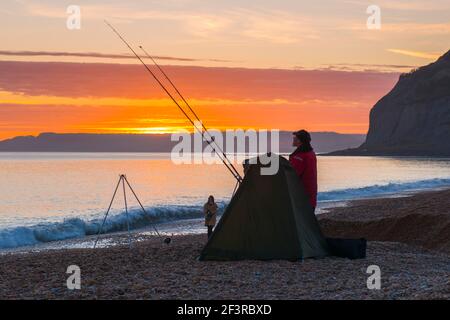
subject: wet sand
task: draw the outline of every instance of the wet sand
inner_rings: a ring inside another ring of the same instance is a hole
[[[201,262],[196,259],[206,240],[206,235],[175,236],[171,244],[166,245],[157,237],[139,235],[140,241],[134,243],[131,250],[126,244],[127,237],[123,234],[116,235],[114,240],[125,244],[108,248],[90,249],[63,249],[26,253],[11,253],[0,256],[0,299],[450,299],[450,202],[450,190],[416,194],[406,198],[392,198],[352,201],[349,207],[336,208],[320,216],[320,222],[326,236],[353,237],[365,237],[369,239],[366,259],[353,260],[331,257],[316,260],[310,259],[300,262],[275,261]],[[66,270],[69,265],[78,265],[81,269],[81,290],[69,291],[66,286]],[[381,268],[381,290],[371,290],[367,288],[367,267],[375,264]]]

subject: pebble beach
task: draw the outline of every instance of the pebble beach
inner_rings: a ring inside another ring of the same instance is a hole
[[[367,259],[354,260],[332,257],[294,262],[274,261],[201,262],[197,259],[206,239],[205,235],[175,235],[169,245],[162,243],[160,238],[133,233],[133,246],[129,248],[126,234],[113,235],[114,239],[119,245],[95,249],[60,249],[24,252],[13,252],[0,255],[0,299],[287,299],[291,300],[302,299],[450,299],[450,190],[417,193],[408,197],[350,201],[349,206],[334,208],[318,217],[325,236],[335,237],[364,237],[368,239]],[[81,270],[81,290],[69,290],[66,285],[67,276],[66,271],[69,265],[78,265]],[[378,265],[381,271],[381,286],[379,290],[367,288],[367,268],[371,265]]]

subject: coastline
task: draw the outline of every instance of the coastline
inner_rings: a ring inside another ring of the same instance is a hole
[[[104,235],[103,240],[111,239],[120,245],[95,249],[56,249],[24,253],[9,253],[0,255],[0,299],[66,299],[309,299],[450,299],[450,231],[450,189],[445,190],[421,192],[408,197],[371,199],[350,201],[348,206],[330,209],[318,217],[325,236],[354,237],[368,238],[367,259],[351,260],[332,257],[315,260],[309,259],[302,262],[271,261],[199,262],[197,258],[206,240],[206,235],[176,235],[170,245],[166,245],[158,238],[151,234],[134,232],[132,249],[128,249],[128,237],[126,233]],[[69,291],[65,286],[67,266],[74,264],[80,266],[82,274],[82,290]],[[382,273],[382,290],[368,290],[366,286],[366,268],[374,264],[380,266]]]
[[[0,247],[0,255],[8,253],[19,253],[36,252],[48,250],[69,249],[79,249],[92,248],[97,237],[97,232],[92,233],[92,227],[95,228],[96,220],[92,220],[78,221],[77,217],[65,219],[63,222],[52,222],[47,225],[43,224],[37,224],[39,235],[44,236],[42,229],[48,234],[47,236],[51,240],[38,241],[32,244],[25,244],[8,247]],[[411,184],[415,187],[423,181],[402,184],[389,184],[388,187],[394,189],[388,193],[385,186],[380,186],[376,185],[372,186],[354,189],[336,190],[329,192],[324,192],[318,196],[329,197],[329,194],[335,194],[343,198],[340,200],[320,200],[315,215],[320,216],[330,210],[340,207],[347,207],[354,202],[369,200],[411,197],[417,194],[445,190],[450,187],[446,184],[439,186],[439,184],[432,186],[428,182],[428,188],[424,189],[412,189],[407,185]],[[187,217],[176,219],[171,219],[154,222],[131,230],[131,235],[133,242],[145,240],[150,235],[155,235],[153,226],[156,226],[160,233],[165,236],[182,235],[203,234],[205,230],[200,212],[197,212],[197,216],[191,213],[192,217]],[[109,247],[125,243],[123,239],[124,235],[128,238],[127,232],[122,229],[122,231],[108,231],[101,235],[99,239],[98,247]],[[64,231],[80,227],[80,223],[87,224],[84,228],[90,229],[91,232],[83,234],[83,230],[79,230],[80,236],[75,236],[72,231],[69,238],[64,238]],[[354,195],[354,190],[360,191],[365,189],[369,195],[361,195],[357,198],[352,198]],[[179,210],[187,210],[181,206],[169,209],[172,216]],[[20,226],[16,226],[19,238],[25,230]],[[52,234],[52,232],[62,232],[62,239],[51,239],[52,237],[58,238],[58,234]],[[188,206],[190,211],[196,211],[195,206]],[[29,232],[33,232],[33,225],[31,225],[28,230]],[[116,219],[119,224],[121,220],[120,214]],[[447,179],[436,179],[443,180],[448,183]],[[222,203],[225,207],[227,203]],[[343,191],[348,193],[344,195]],[[13,238],[8,241],[14,241]],[[397,188],[397,192],[393,191]],[[17,241],[21,241],[20,237]]]

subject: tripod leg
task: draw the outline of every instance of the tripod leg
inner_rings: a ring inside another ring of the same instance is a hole
[[[130,230],[129,217],[127,205],[127,201],[125,185],[125,178],[126,177],[122,178],[122,182],[124,198],[125,209],[127,221],[127,230],[128,234],[129,246],[131,249],[131,239]]]
[[[97,236],[96,240],[94,244],[94,250],[96,247],[97,243],[99,239],[100,234],[103,228],[106,221],[106,219],[109,213],[113,202],[119,186],[123,178],[121,175],[117,184],[111,200],[108,208],[102,223],[100,228],[97,234]]]
[[[124,177],[125,182],[126,182],[133,194],[140,206],[144,213],[147,214],[147,212],[142,204],[134,191],[134,190],[131,186],[126,177]],[[161,237],[161,236],[156,227],[152,224],[153,228],[158,236]]]

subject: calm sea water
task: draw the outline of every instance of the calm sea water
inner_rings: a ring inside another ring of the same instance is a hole
[[[98,230],[98,223],[104,215],[120,173],[125,173],[148,212],[147,216],[138,210],[137,203],[128,191],[127,196],[131,210],[132,228],[146,227],[150,223],[197,218],[201,217],[200,207],[206,200],[209,194],[213,194],[223,209],[230,198],[235,184],[233,178],[223,165],[174,165],[167,154],[41,153],[0,153],[0,248],[8,248],[93,234]],[[363,157],[319,157],[319,196],[320,206],[324,206],[327,202],[379,196],[450,186],[450,159]],[[110,232],[124,230],[126,221],[123,211],[123,193],[119,192],[106,228]]]

